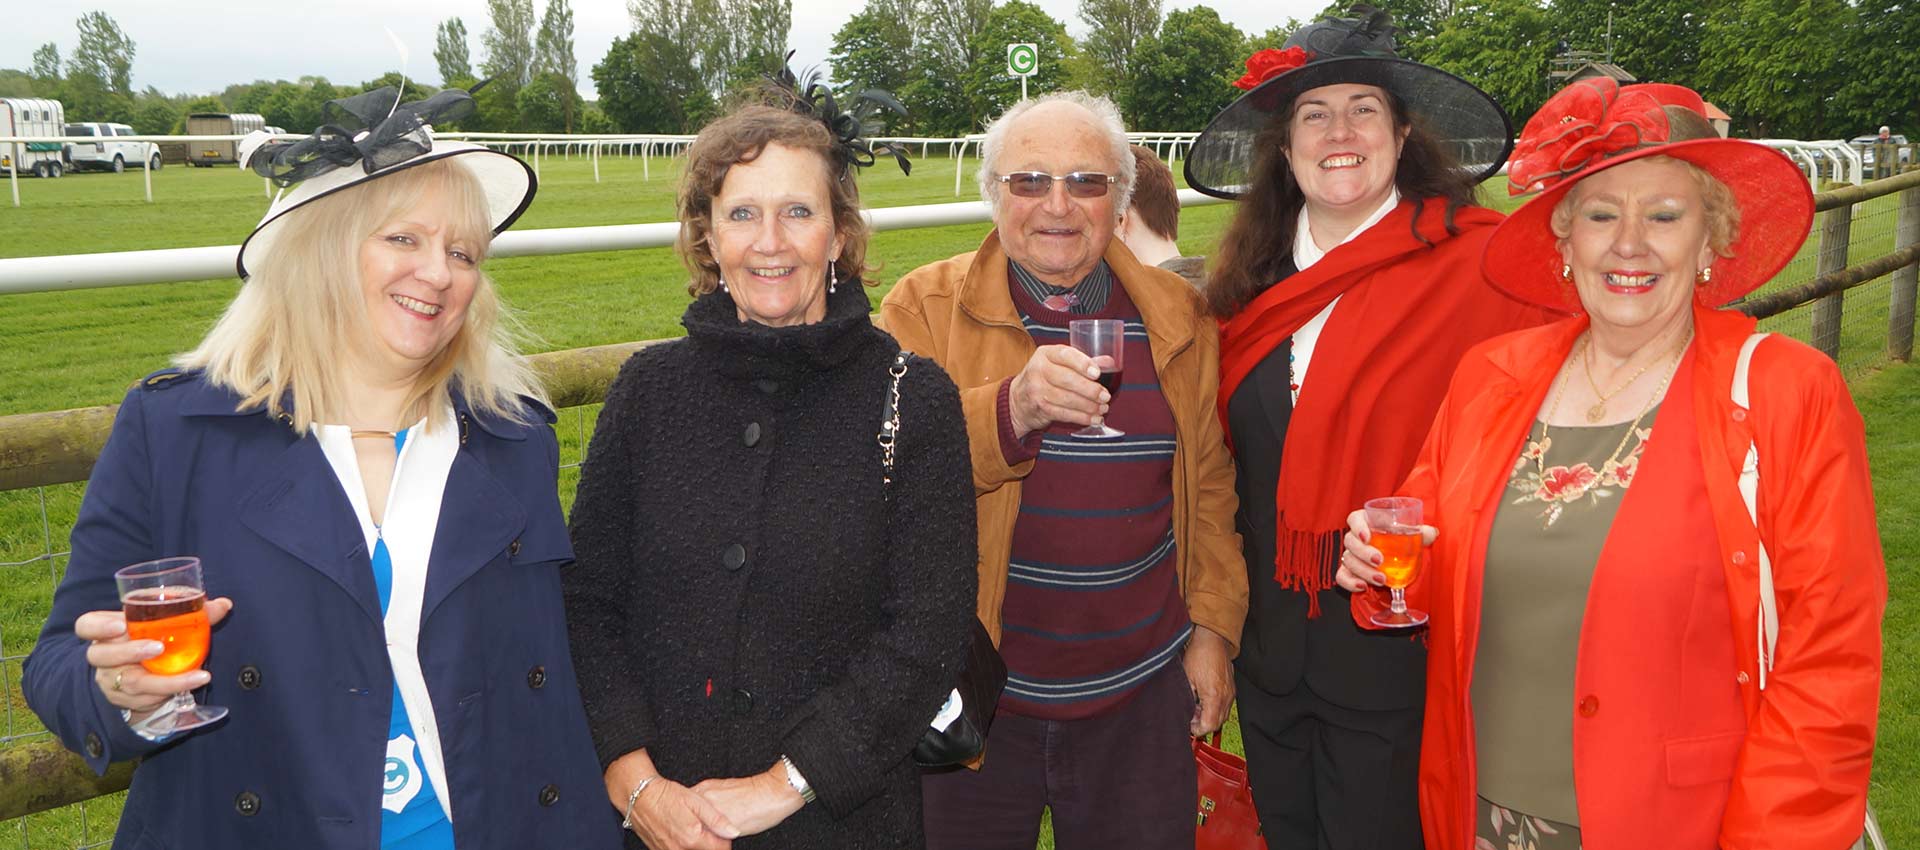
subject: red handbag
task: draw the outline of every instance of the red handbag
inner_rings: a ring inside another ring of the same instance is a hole
[[[1209,739],[1193,739],[1193,747],[1198,777],[1198,808],[1196,822],[1196,850],[1266,850],[1267,845],[1261,831],[1247,778],[1246,762],[1243,758],[1220,748],[1221,735],[1217,730]]]

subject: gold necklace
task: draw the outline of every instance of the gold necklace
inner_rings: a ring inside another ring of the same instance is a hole
[[[1597,424],[1605,415],[1607,402],[1633,384],[1655,364],[1660,362],[1665,358],[1657,358],[1644,365],[1630,377],[1610,392],[1602,392],[1594,378],[1590,357],[1580,356],[1586,378],[1598,400],[1586,413],[1586,419],[1591,424]],[[1581,355],[1585,355],[1589,349],[1590,334],[1582,340]],[[1692,337],[1690,331],[1688,341]]]
[[[1619,443],[1599,469],[1603,470],[1616,463],[1625,447],[1635,432],[1639,430],[1641,422],[1647,414],[1662,398],[1677,370],[1680,360],[1679,356],[1691,341],[1693,334],[1691,329],[1679,346],[1669,354],[1674,360],[1672,367],[1667,372],[1661,383],[1626,430]],[[1549,424],[1557,413],[1558,405],[1566,385],[1571,380],[1570,376],[1561,381],[1555,392],[1546,417],[1541,421],[1541,450],[1535,458],[1536,470],[1545,476],[1545,455],[1551,444],[1548,434]],[[1583,338],[1580,351],[1574,353],[1576,357],[1583,354],[1587,345],[1587,339]],[[1656,363],[1667,358],[1663,357],[1652,362]],[[1590,411],[1589,422],[1593,418]]]

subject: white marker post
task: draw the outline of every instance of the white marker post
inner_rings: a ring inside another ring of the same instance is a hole
[[[1037,45],[1032,43],[1010,43],[1007,48],[1007,71],[1009,75],[1020,77],[1022,89],[1022,100],[1027,99],[1027,78],[1037,73],[1038,61]]]

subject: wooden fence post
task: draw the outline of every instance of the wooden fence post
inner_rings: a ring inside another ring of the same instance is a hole
[[[1914,342],[1916,290],[1920,280],[1920,264],[1907,266],[1894,273],[1891,280],[1890,302],[1889,355],[1893,361],[1904,362],[1911,360]],[[1900,192],[1895,237],[1895,251],[1920,243],[1920,188],[1913,188]]]
[[[1816,276],[1844,270],[1848,264],[1848,253],[1852,216],[1854,205],[1849,204],[1831,209],[1824,215]],[[1837,292],[1812,304],[1810,339],[1812,345],[1837,361],[1839,356],[1840,333],[1844,297],[1842,293]]]

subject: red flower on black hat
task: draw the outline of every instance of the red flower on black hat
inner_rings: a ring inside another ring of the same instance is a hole
[[[1243,90],[1250,90],[1280,74],[1301,67],[1312,59],[1313,54],[1296,45],[1283,50],[1269,48],[1256,52],[1245,61],[1247,73],[1232,84]]]

